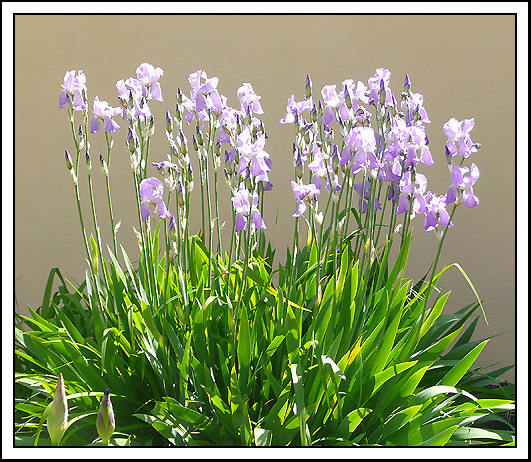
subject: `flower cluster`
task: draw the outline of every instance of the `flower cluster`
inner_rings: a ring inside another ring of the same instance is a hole
[[[349,79],[343,81],[341,91],[336,91],[336,85],[325,85],[321,92],[322,99],[315,103],[312,98],[312,81],[308,74],[306,81],[306,94],[303,101],[296,102],[293,94],[288,100],[287,112],[280,124],[294,123],[296,132],[296,139],[293,148],[296,181],[292,181],[292,187],[297,203],[294,217],[300,217],[306,210],[306,204],[310,203],[314,218],[318,217],[317,199],[324,183],[336,205],[347,188],[345,205],[352,203],[348,195],[354,190],[359,195],[358,210],[362,215],[370,209],[381,210],[380,191],[383,185],[387,185],[387,199],[391,201],[396,215],[406,214],[411,219],[417,214],[424,214],[425,231],[436,230],[439,237],[445,228],[453,225],[445,206],[463,202],[469,208],[480,203],[472,189],[480,173],[474,163],[470,169],[452,164],[457,153],[464,158],[477,151],[479,145],[472,142],[470,135],[474,120],[469,118],[461,122],[452,118],[442,127],[448,138],[446,153],[452,174],[452,183],[446,195],[438,196],[427,190],[427,178],[417,171],[420,165],[434,165],[425,126],[431,122],[425,109],[423,95],[411,91],[411,79],[406,75],[399,106],[390,86],[390,72],[380,67],[366,83]],[[309,170],[308,182],[302,181],[306,162]],[[339,126],[340,140],[335,142],[335,123]],[[371,127],[372,119],[376,119],[376,128]]]
[[[184,118],[188,126],[194,122],[196,133],[192,135],[192,143],[199,156],[202,186],[207,181],[209,156],[211,156],[215,177],[223,159],[225,178],[231,190],[235,216],[235,231],[247,230],[248,217],[251,217],[251,230],[265,228],[258,206],[259,197],[262,192],[272,188],[268,174],[271,169],[272,164],[268,154],[265,150],[266,137],[262,121],[254,116],[263,114],[259,96],[254,91],[250,83],[245,83],[238,89],[237,94],[240,104],[240,109],[231,108],[227,103],[227,98],[218,91],[219,78],[215,77],[209,78],[204,70],[199,70],[189,75],[191,89],[188,98],[179,87],[177,94],[176,116],[172,119],[168,113],[167,127],[173,129],[173,122],[176,122],[179,135],[176,143],[169,142],[175,155],[178,151],[182,157],[187,150],[182,122]],[[213,187],[217,188],[217,180]],[[189,168],[185,164],[182,168]]]

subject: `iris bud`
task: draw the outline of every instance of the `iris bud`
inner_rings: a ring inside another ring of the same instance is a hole
[[[166,127],[167,131],[171,134],[173,130],[173,121],[171,115],[169,111],[166,111]]]
[[[382,106],[384,105],[386,98],[386,94],[384,81],[382,80],[381,79],[380,84],[379,101]]]
[[[67,169],[69,170],[73,169],[73,164],[72,159],[68,151],[65,148],[65,158]]]
[[[108,388],[104,392],[104,396],[100,404],[99,410],[98,412],[96,425],[97,427],[97,431],[102,440],[103,446],[108,446],[110,438],[114,432],[115,426],[115,420],[112,403],[111,402]]]
[[[86,164],[89,170],[91,170],[92,166],[89,152],[86,149],[85,154],[85,156]]]
[[[102,171],[106,177],[107,175],[108,177],[108,167],[106,162],[102,155],[100,155],[100,162]]]
[[[409,92],[411,87],[411,82],[409,77],[408,74],[406,74],[404,84],[404,90],[407,92]]]
[[[307,99],[311,98],[312,94],[312,82],[309,74],[307,74],[306,78],[305,91],[305,95]]]
[[[68,421],[68,407],[64,384],[63,377],[60,372],[55,392],[54,397],[47,420],[47,427],[50,437],[52,445],[54,446],[58,446],[66,429]]]

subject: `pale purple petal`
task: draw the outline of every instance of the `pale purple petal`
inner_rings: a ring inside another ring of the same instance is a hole
[[[155,83],[154,83],[152,87],[151,94],[153,98],[154,99],[161,102],[163,101],[161,88],[159,83],[157,82]]]
[[[100,124],[100,120],[95,116],[91,118],[91,133],[95,134],[96,133],[98,132],[101,126]]]
[[[69,99],[67,92],[64,90],[62,91],[61,92],[59,98],[59,107],[60,109],[64,107],[64,105],[68,103]]]
[[[473,192],[472,188],[468,189],[463,190],[463,201],[465,206],[469,208],[473,208],[479,204],[479,200],[473,193]]]
[[[247,220],[243,213],[237,213],[235,217],[235,232],[238,232],[242,230],[246,230]]]
[[[259,211],[255,209],[255,210],[252,211],[252,218],[254,226],[258,229],[266,229],[266,226],[261,215]]]

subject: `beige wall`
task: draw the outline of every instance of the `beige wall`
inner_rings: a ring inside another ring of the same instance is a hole
[[[90,101],[95,96],[117,105],[115,81],[135,75],[135,68],[144,61],[163,68],[162,86],[164,102],[150,104],[158,123],[149,158],[163,161],[168,150],[163,127],[165,109],[174,110],[176,87],[189,93],[188,75],[200,68],[220,79],[219,89],[233,106],[237,105],[236,89],[244,82],[250,82],[261,98],[268,137],[266,148],[274,162],[271,178],[276,188],[265,197],[268,234],[283,256],[292,235],[294,202],[291,187],[293,127],[279,124],[291,93],[302,100],[306,73],[311,73],[316,93],[326,84],[340,84],[345,78],[366,81],[379,66],[391,70],[391,87],[398,95],[406,72],[411,77],[414,91],[422,93],[432,123],[427,129],[436,166],[423,168],[432,190],[443,194],[449,185],[449,173],[445,164],[442,125],[450,118],[476,118],[472,138],[483,146],[473,160],[482,172],[474,191],[482,202],[476,209],[459,209],[443,250],[440,266],[459,261],[474,283],[485,306],[490,325],[478,323],[477,338],[505,332],[487,345],[481,363],[505,365],[514,363],[515,305],[515,85],[515,21],[513,16],[231,16],[80,16],[17,16],[15,22],[15,288],[19,308],[39,306],[50,269],[56,266],[72,279],[81,280],[85,265],[72,184],[64,163],[63,149],[73,149],[66,112],[58,109],[58,97],[64,73],[72,69],[85,69]],[[118,131],[116,136],[111,170],[115,218],[123,222],[118,235],[130,255],[137,255],[131,226],[137,221],[131,175],[124,144],[125,131]],[[422,232],[422,221],[418,219],[407,275],[417,279],[425,273],[436,252],[436,237]],[[100,209],[99,220],[107,243],[109,238],[104,183],[95,159],[104,150],[103,135],[92,138],[96,199]],[[443,280],[452,291],[449,308],[456,309],[474,301],[473,293],[456,269],[451,269]],[[223,184],[222,213],[229,210],[228,197]],[[193,214],[192,226],[198,226],[198,213]],[[80,183],[86,201],[86,180]],[[513,370],[504,377],[514,380]],[[273,223],[279,206],[278,224]],[[89,223],[89,208],[84,208]]]

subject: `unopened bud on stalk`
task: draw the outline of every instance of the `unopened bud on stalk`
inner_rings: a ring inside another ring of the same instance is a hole
[[[64,384],[62,373],[60,373],[55,391],[54,397],[47,420],[47,427],[50,437],[52,445],[54,446],[58,446],[66,429],[68,421],[68,407]]]
[[[68,151],[65,148],[65,158],[67,169],[72,170],[73,168],[73,164],[72,159]]]
[[[307,99],[311,98],[312,94],[312,83],[311,78],[309,74],[307,74],[306,78],[305,89],[305,93],[306,99]]]
[[[198,145],[203,145],[203,136],[201,131],[198,125],[196,125],[197,141]]]
[[[188,151],[187,144],[187,140],[182,131],[180,131],[180,137],[181,141],[180,146],[180,152],[183,156],[187,155]]]
[[[409,92],[411,87],[411,82],[408,74],[406,74],[404,84],[404,90],[407,92]]]
[[[100,155],[100,163],[102,171],[106,177],[109,173],[107,164],[105,160],[101,154]]]
[[[166,127],[167,131],[171,134],[173,130],[173,121],[170,113],[167,109],[166,114]]]
[[[352,100],[346,84],[345,83],[344,88],[345,102],[348,109],[351,110],[352,108]]]
[[[310,112],[310,117],[311,121],[315,123],[316,122],[318,117],[317,110],[317,106],[314,104]]]
[[[178,87],[176,95],[176,100],[178,105],[181,106],[183,102],[183,95],[182,90]]]
[[[195,136],[196,135],[192,135],[192,140],[193,146],[195,151],[198,152],[199,148],[198,150],[198,145],[197,140]]]
[[[102,440],[103,446],[108,446],[111,437],[114,431],[115,427],[115,420],[112,403],[111,402],[108,389],[104,389],[104,396],[100,404],[99,411],[97,417],[97,422],[96,424],[98,433]]]
[[[178,122],[179,120],[179,123],[182,119],[182,115],[181,111],[179,107],[179,104],[176,104],[176,116],[175,116]]]
[[[169,233],[170,239],[174,240],[177,239],[176,224],[175,217],[172,215],[171,215],[169,223]]]
[[[92,166],[89,152],[86,149],[85,154],[85,156],[86,164],[89,170],[91,170]]]
[[[380,84],[379,101],[380,105],[384,105],[386,99],[386,95],[385,88],[384,80],[382,80],[381,79]]]

